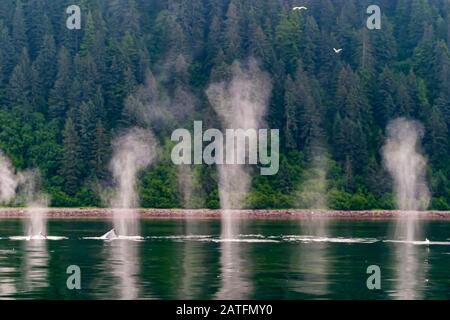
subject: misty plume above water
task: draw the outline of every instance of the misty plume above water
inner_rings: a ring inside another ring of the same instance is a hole
[[[232,76],[230,81],[226,81],[211,84],[207,91],[207,95],[210,102],[220,119],[222,127],[226,129],[258,129],[262,127],[264,123],[264,118],[267,112],[269,100],[272,88],[270,78],[266,73],[260,70],[255,60],[251,59],[247,64],[236,62],[232,64]],[[248,192],[250,185],[250,175],[244,166],[234,165],[219,165],[219,193],[221,206],[223,209],[242,208],[246,192]],[[247,150],[235,150],[237,155]]]
[[[327,187],[327,162],[325,156],[315,158],[311,163],[309,168],[304,173],[301,186],[298,192],[298,199],[296,205],[301,208],[306,209],[328,210]]]
[[[47,236],[46,218],[45,215],[46,215],[49,202],[48,196],[40,191],[41,189],[41,176],[38,170],[29,170],[18,173],[19,188],[18,193],[19,200],[27,204],[27,213],[29,217],[26,224],[26,233],[30,236],[35,236],[40,235]]]
[[[182,125],[194,112],[194,106],[196,102],[196,98],[189,89],[188,63],[182,54],[172,55],[167,56],[165,61],[155,69],[155,73],[147,70],[144,84],[140,85],[125,101],[125,112],[129,121],[141,127],[150,128],[156,133],[161,136],[166,136],[171,134],[169,133]],[[192,168],[187,165],[180,165],[178,168],[178,177],[179,189],[182,196],[181,203],[185,208],[191,206],[193,178]]]
[[[110,165],[116,187],[116,191],[114,196],[109,203],[114,209],[114,226],[119,235],[129,236],[132,235],[137,235],[137,225],[135,213],[132,209],[139,207],[139,200],[137,188],[137,175],[140,170],[150,165],[154,158],[157,143],[151,131],[139,128],[132,128],[124,134],[120,136],[113,141],[113,156]]]
[[[406,118],[400,118],[390,122],[387,128],[387,139],[383,149],[383,158],[386,167],[393,179],[395,198],[398,209],[406,211],[415,211],[427,208],[430,200],[430,195],[426,180],[426,168],[427,162],[420,150],[420,141],[424,133],[423,127],[419,122],[405,119]]]
[[[9,204],[14,198],[16,193],[16,189],[18,184],[11,161],[5,156],[0,149],[0,204]]]
[[[125,99],[125,113],[129,121],[138,126],[142,127],[151,128],[154,132],[163,133],[167,133],[175,129],[189,117],[194,112],[195,97],[190,91],[187,78],[188,70],[188,65],[183,56],[180,54],[174,62],[164,64],[156,75],[149,70],[146,73],[145,82],[141,85],[130,95]]]
[[[25,233],[30,236],[42,235],[46,235],[46,221],[45,216],[48,205],[48,197],[40,191],[40,174],[38,170],[28,170],[15,173],[15,171],[9,159],[0,151],[0,204],[10,204],[14,201],[15,204],[25,204],[27,208],[26,212],[29,218],[26,222],[25,229]]]

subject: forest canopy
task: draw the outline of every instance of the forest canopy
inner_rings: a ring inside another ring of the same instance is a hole
[[[186,169],[179,168],[170,161],[170,133],[177,128],[191,128],[194,120],[201,120],[208,128],[220,128],[220,121],[206,94],[209,84],[229,78],[233,62],[255,59],[272,83],[266,121],[269,128],[280,129],[280,163],[278,175],[271,176],[253,175],[246,206],[254,208],[308,208],[316,206],[345,210],[390,209],[394,207],[391,178],[384,167],[381,152],[389,120],[404,117],[420,121],[424,125],[423,152],[428,158],[427,177],[432,196],[431,209],[450,210],[450,164],[449,145],[450,131],[450,0],[147,0],[1,0],[0,5],[0,148],[12,161],[17,171],[36,167],[41,171],[43,188],[50,198],[52,206],[103,206],[102,197],[111,185],[110,165],[112,140],[121,131],[136,126],[147,126],[154,132],[159,144],[157,161],[139,174],[139,190],[142,206],[161,208],[184,207],[218,208],[217,171],[214,165],[193,165]],[[381,30],[369,30],[366,25],[368,5],[377,4],[382,12]],[[68,30],[66,8],[74,4],[81,8],[81,30]],[[135,111],[145,102],[151,110],[141,117]],[[306,11],[291,10],[296,5],[308,6]],[[320,166],[315,165],[317,154],[321,155]],[[332,48],[343,48],[338,55]]]

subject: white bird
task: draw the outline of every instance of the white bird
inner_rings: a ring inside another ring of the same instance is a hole
[[[302,6],[300,7],[294,7],[293,10],[307,10],[307,7]]]
[[[343,49],[342,48],[338,49],[334,48],[333,49],[335,53],[340,53]]]

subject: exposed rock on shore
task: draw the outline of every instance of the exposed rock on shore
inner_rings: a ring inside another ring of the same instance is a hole
[[[402,217],[408,213],[397,211],[332,211],[310,210],[300,210],[296,209],[286,210],[253,210],[232,210],[232,214],[243,219],[301,219],[322,218],[345,219],[392,219]],[[190,210],[186,209],[136,209],[141,218],[151,218],[182,219],[186,218],[195,219],[218,219],[221,215],[221,210],[201,209]],[[111,209],[99,208],[49,208],[46,217],[55,219],[64,218],[75,218],[79,219],[98,218],[108,218],[113,215]],[[450,211],[428,211],[418,213],[419,219],[442,220],[450,220]],[[0,208],[0,218],[20,218],[26,216],[26,209],[22,208]]]

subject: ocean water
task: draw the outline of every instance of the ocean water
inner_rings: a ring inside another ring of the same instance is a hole
[[[398,241],[394,234],[393,221],[375,220],[331,220],[318,222],[309,220],[241,220],[231,239],[221,239],[221,220],[194,220],[144,219],[140,221],[142,239],[106,241],[95,239],[111,229],[111,222],[107,220],[54,219],[48,221],[48,234],[51,238],[44,240],[29,240],[23,238],[23,219],[0,219],[0,299],[450,299],[450,221],[422,221],[422,237],[414,242]],[[81,290],[70,290],[67,285],[69,266],[79,266]],[[369,290],[367,280],[373,273],[366,273],[369,266],[379,266],[380,289]]]

